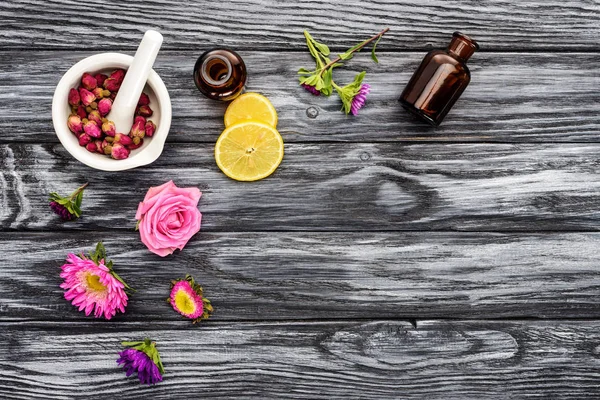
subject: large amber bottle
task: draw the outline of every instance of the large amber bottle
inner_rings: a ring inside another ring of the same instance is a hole
[[[479,47],[475,41],[460,32],[455,32],[451,42],[446,50],[436,50],[428,53],[404,90],[399,101],[403,107],[421,119],[435,126],[439,126],[447,114],[466,88],[470,81],[470,72],[465,63]]]

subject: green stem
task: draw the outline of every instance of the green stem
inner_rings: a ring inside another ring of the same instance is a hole
[[[389,31],[389,28],[386,28],[376,35],[368,39],[357,46],[350,51],[350,54],[352,54],[359,51],[367,45],[376,40],[382,36],[387,32]],[[339,56],[337,58],[332,61],[331,61],[324,66],[320,73],[321,76],[324,72],[326,70],[333,65],[338,62],[342,60]]]
[[[69,200],[71,200],[76,197],[79,193],[87,187],[89,183],[85,183],[85,184],[81,186],[68,197]]]

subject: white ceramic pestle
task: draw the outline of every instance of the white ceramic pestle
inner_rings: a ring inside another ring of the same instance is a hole
[[[133,119],[138,102],[163,41],[163,37],[159,32],[152,30],[147,30],[135,54],[133,61],[128,69],[121,86],[115,98],[110,112],[107,118],[115,123],[116,132],[128,134],[133,124]]]

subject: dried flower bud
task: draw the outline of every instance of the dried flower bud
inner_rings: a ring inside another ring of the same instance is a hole
[[[96,98],[93,93],[88,90],[84,88],[80,88],[79,91],[81,101],[85,106],[89,106],[92,102],[94,102]]]
[[[97,109],[98,103],[97,105],[97,101],[96,103],[95,101],[91,103],[90,106],[93,110]]]
[[[137,137],[133,139],[133,143],[132,144],[127,146],[128,149],[130,150],[134,150],[142,146],[143,144],[143,139]],[[136,141],[138,141],[137,145],[136,142]]]
[[[86,72],[82,75],[81,82],[82,86],[86,89],[90,91],[91,91],[97,87],[97,82],[95,78],[90,74]]]
[[[103,74],[97,74],[93,76],[96,79],[98,88],[99,87],[102,87],[104,83],[104,82],[108,77],[107,75]]]
[[[95,140],[94,142],[96,146],[96,152],[101,153],[99,154],[104,154],[102,147],[102,140]]]
[[[97,152],[97,148],[95,142],[90,142],[85,146],[88,151],[93,153]]]
[[[152,121],[148,120],[145,125],[145,136],[150,137],[152,137],[155,132],[156,128],[156,126]]]
[[[88,135],[85,133],[83,133],[79,135],[79,145],[82,146],[86,146],[91,142],[92,138]]]
[[[111,155],[112,151],[112,145],[108,144],[104,147],[103,151],[105,155]]]
[[[104,92],[105,90],[100,87],[98,87],[93,90],[92,91],[92,92],[95,96],[98,99],[102,99],[104,96]]]
[[[114,79],[116,80],[120,83],[122,83],[123,80],[126,73],[126,71],[122,69],[118,69],[112,72],[110,76],[110,79]]]
[[[133,143],[132,138],[122,133],[117,133],[115,136],[113,143],[119,143],[123,145],[129,145]]]
[[[104,139],[101,144],[101,148],[102,150],[105,154],[109,154],[111,152],[107,153],[106,152],[106,147],[111,146],[112,146],[112,143],[109,142],[105,139]]]
[[[106,116],[110,111],[113,103],[111,99],[109,98],[104,98],[98,102],[98,110],[101,116]]]
[[[99,126],[99,128],[102,124],[100,113],[98,110],[94,110],[88,114],[88,120],[96,122],[97,126]]]
[[[114,141],[114,137],[108,136],[107,136],[103,139],[109,143],[113,143]]]
[[[94,138],[99,138],[102,136],[102,132],[100,128],[95,121],[91,120],[84,124],[83,128],[85,133]]]
[[[70,131],[76,134],[80,134],[83,130],[83,125],[81,119],[78,117],[80,116],[72,115],[68,117],[67,122],[68,127]]]
[[[72,106],[77,106],[79,105],[81,100],[78,90],[74,88],[71,88],[69,92],[68,99],[69,104]]]
[[[103,97],[107,97],[111,96],[111,91],[104,89],[102,95],[103,93]]]
[[[145,127],[146,121],[144,117],[140,116],[136,116],[134,120],[134,123],[131,129],[130,134],[131,137],[138,137],[143,138],[145,135]]]
[[[119,143],[115,143],[114,145],[113,143],[111,150],[111,154],[112,158],[119,160],[120,159],[125,159],[129,157],[129,155],[130,151],[123,145]]]
[[[136,114],[144,117],[147,118],[153,115],[153,110],[147,105],[141,105],[143,106],[139,106],[136,111]]]
[[[117,93],[115,92],[111,92],[110,96],[109,96],[114,102],[115,97],[116,99],[116,95]]]
[[[147,105],[149,105],[150,101],[149,97],[146,93],[142,93],[138,102],[138,106]]]
[[[101,128],[104,133],[108,136],[110,137],[114,137],[116,133],[116,129],[114,124],[112,121],[108,121],[103,123]]]
[[[117,81],[118,80],[111,78],[109,78],[104,81],[104,88],[110,91],[110,92],[114,92],[118,91],[121,85],[121,82]]]
[[[85,108],[83,105],[79,105],[77,108],[76,114],[82,119],[87,117],[87,113]]]

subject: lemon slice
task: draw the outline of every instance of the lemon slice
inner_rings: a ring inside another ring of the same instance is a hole
[[[282,138],[278,131],[270,125],[257,121],[246,121],[231,126],[225,129],[217,140],[215,147],[215,155],[216,163],[223,173],[234,180],[243,181],[254,181],[262,179],[272,174],[282,161],[284,153],[284,146]]]
[[[277,126],[278,116],[276,111],[271,102],[264,96],[253,92],[243,94],[236,98],[228,107],[224,116],[224,121],[226,128],[241,122],[250,120],[263,122],[275,128]]]

